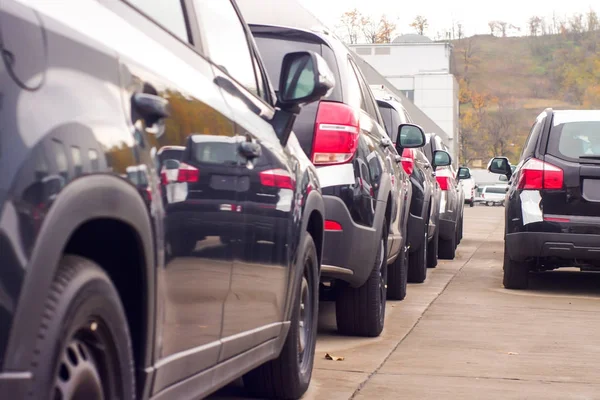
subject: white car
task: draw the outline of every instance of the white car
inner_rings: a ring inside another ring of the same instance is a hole
[[[499,205],[503,205],[505,201],[505,197],[506,195],[507,189],[506,185],[499,185],[495,186],[485,186],[482,191],[481,196],[481,202],[482,202],[489,206]]]
[[[458,173],[458,179],[462,184],[462,188],[464,195],[464,202],[468,204],[472,207],[474,206],[476,194],[476,186],[474,178],[471,175],[470,169],[466,167],[460,167]]]

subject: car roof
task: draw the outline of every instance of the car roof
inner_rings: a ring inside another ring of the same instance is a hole
[[[322,22],[298,2],[294,0],[237,0],[237,4],[241,11],[245,21],[249,24],[258,25],[284,27],[308,31],[316,33],[321,33],[328,34],[329,30],[323,22]],[[264,11],[269,9],[269,13]]]
[[[553,125],[555,126],[566,123],[575,122],[581,122],[600,121],[600,110],[554,110],[554,114]]]

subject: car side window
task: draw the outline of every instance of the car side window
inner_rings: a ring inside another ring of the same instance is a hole
[[[354,62],[350,59],[350,64],[357,78],[362,95],[363,100],[363,104],[362,109],[368,113],[375,120],[381,125],[384,125],[379,114],[377,111],[377,106],[368,86],[364,81],[359,69]]]
[[[348,67],[350,75],[348,81],[348,94],[349,104],[354,107],[359,108],[367,112],[365,101],[360,85],[358,76],[352,65],[348,59]]]
[[[519,162],[520,162],[532,155],[533,155],[539,136],[546,119],[545,115],[543,118],[539,118],[533,125],[531,129],[530,133],[524,146]]]
[[[184,8],[183,10],[182,2],[178,1],[150,0],[125,0],[167,30],[180,39],[186,42],[190,42]]]
[[[204,34],[207,56],[211,61],[253,94],[260,96],[253,57],[250,50],[248,36],[234,7],[230,1],[194,0],[194,4],[198,21]]]

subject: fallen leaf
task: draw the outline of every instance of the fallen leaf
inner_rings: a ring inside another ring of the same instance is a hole
[[[513,352],[509,352],[506,354],[511,355],[517,355],[520,353]]]
[[[342,361],[346,358],[343,357],[330,355],[331,354],[327,353],[326,352],[325,359],[333,361]]]

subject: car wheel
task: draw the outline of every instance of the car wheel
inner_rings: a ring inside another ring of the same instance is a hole
[[[301,281],[296,289],[297,293],[292,315],[290,329],[284,345],[279,357],[260,366],[244,376],[244,385],[254,396],[262,398],[293,399],[299,399],[307,390],[311,380],[317,336],[319,289],[318,259],[315,243],[308,233],[303,241],[301,257],[304,269]]]
[[[457,245],[461,243],[463,236],[463,229],[464,221],[462,216],[461,215],[460,222],[458,228],[458,232]]]
[[[472,199],[469,204],[469,207],[474,207],[475,203],[474,199]]]
[[[494,204],[494,202],[490,201],[489,201],[485,204],[488,206],[493,206]]]
[[[439,228],[437,228],[433,238],[429,243],[427,251],[427,268],[435,268],[438,263],[438,255],[439,233]]]
[[[133,399],[135,395],[135,384],[133,355],[127,320],[118,294],[106,273],[92,261],[78,256],[65,256],[62,260],[45,302],[45,310],[39,330],[31,368],[33,379],[29,395],[32,400],[45,398],[62,399],[84,398],[89,399]]]
[[[353,288],[347,285],[340,285],[336,298],[336,318],[338,330],[341,334],[370,337],[376,337],[380,335],[384,326],[386,301],[387,297],[387,223],[384,219],[382,235],[378,243],[378,249],[370,275],[366,282],[358,288]]]
[[[406,296],[407,292],[408,272],[408,262],[409,252],[403,247],[398,257],[391,265],[388,265],[388,277],[387,298],[391,300],[403,300]]]
[[[527,289],[529,282],[529,264],[512,260],[507,251],[506,244],[505,242],[504,252],[503,275],[503,284],[506,289]]]
[[[181,235],[175,240],[170,240],[169,242],[170,254],[174,257],[179,257],[190,256],[194,251],[197,245],[197,241],[196,238],[186,237]]]
[[[439,246],[438,255],[440,259],[451,260],[455,259],[456,243],[456,234],[454,234],[451,239],[447,239],[439,238]]]
[[[408,282],[413,283],[422,283],[426,280],[427,272],[428,234],[428,226],[426,225],[422,244],[417,251],[409,254],[408,278]]]

